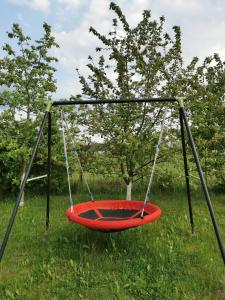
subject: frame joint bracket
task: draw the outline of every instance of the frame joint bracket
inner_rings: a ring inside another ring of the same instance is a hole
[[[184,103],[185,97],[176,97],[177,100],[179,104],[179,106],[184,108]]]
[[[45,111],[47,112],[50,112],[53,102],[50,100],[47,102],[46,109]]]

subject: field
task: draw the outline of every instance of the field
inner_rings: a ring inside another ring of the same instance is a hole
[[[224,268],[205,202],[201,193],[195,192],[193,202],[196,232],[192,236],[189,223],[186,197],[184,193],[162,193],[158,195],[153,195],[154,202],[160,205],[163,211],[162,218],[141,228],[126,231],[112,234],[104,234],[85,229],[67,221],[65,215],[65,210],[68,205],[68,197],[53,196],[51,206],[51,225],[49,231],[45,232],[45,197],[28,197],[24,208],[20,209],[0,268],[0,299],[44,299],[121,299],[125,300],[144,299],[221,299],[225,299],[225,275]],[[224,195],[213,195],[213,202],[221,230],[225,240]],[[13,201],[1,201],[0,206],[0,217],[1,221],[0,232],[2,237],[13,206]],[[110,197],[101,193],[98,197],[102,199]],[[120,198],[123,196],[115,193],[111,198]],[[83,199],[87,196],[78,195]],[[133,197],[139,198],[138,194]]]

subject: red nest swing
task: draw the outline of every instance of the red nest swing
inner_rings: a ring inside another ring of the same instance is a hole
[[[147,201],[150,197],[150,190],[154,173],[156,162],[160,147],[166,114],[166,110],[161,125],[161,129],[156,151],[152,170],[146,195],[145,201],[113,200],[108,200],[94,201],[93,197],[88,184],[86,180],[85,180],[91,201],[82,203],[75,205],[73,203],[70,184],[70,179],[69,166],[67,152],[67,148],[64,129],[64,122],[68,131],[69,127],[66,122],[63,115],[63,111],[61,112],[62,124],[62,129],[64,149],[64,153],[67,172],[68,183],[71,207],[67,209],[66,214],[68,219],[73,222],[86,227],[90,229],[105,232],[112,232],[124,230],[135,227],[141,226],[154,221],[161,216],[161,209],[157,206]],[[83,170],[76,148],[75,141],[72,139],[74,147],[74,152],[83,175]]]
[[[144,202],[132,200],[133,201],[123,200],[104,200],[100,201],[91,201],[82,203],[75,205],[71,208],[67,208],[66,214],[68,219],[73,222],[86,227],[90,229],[105,232],[111,232],[120,231],[135,227],[142,226],[159,218],[161,214],[161,209],[157,206],[151,203],[147,203],[144,211],[143,217],[141,217],[141,214]]]

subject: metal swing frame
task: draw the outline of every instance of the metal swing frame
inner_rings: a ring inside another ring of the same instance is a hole
[[[48,103],[46,109],[42,122],[39,129],[37,137],[23,181],[7,227],[0,249],[0,260],[1,262],[15,220],[21,199],[33,164],[44,128],[46,123],[48,128],[48,146],[47,169],[47,188],[46,199],[47,197],[46,206],[46,230],[49,226],[50,211],[51,173],[51,146],[52,142],[51,137],[52,132],[51,127],[52,122],[51,109],[52,107],[72,105],[87,105],[118,103],[156,103],[154,102],[163,103],[177,103],[179,106],[179,113],[180,129],[182,145],[182,150],[184,166],[184,172],[186,183],[187,200],[188,200],[189,217],[192,233],[194,232],[194,225],[191,195],[189,178],[189,174],[185,136],[185,129],[187,134],[188,140],[196,166],[210,216],[223,262],[225,266],[225,250],[220,231],[218,226],[205,179],[200,162],[199,157],[192,135],[188,122],[186,111],[184,107],[184,98],[178,97],[176,98],[161,98],[139,99],[122,99],[116,100],[112,99],[90,100],[55,101]]]

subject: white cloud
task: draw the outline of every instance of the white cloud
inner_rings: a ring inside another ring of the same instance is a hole
[[[10,0],[10,2],[19,5],[23,5],[27,6],[32,9],[41,11],[46,12],[48,11],[50,5],[50,1],[48,0]]]
[[[87,70],[84,66],[88,63],[87,58],[89,54],[95,56],[94,50],[98,43],[99,44],[98,40],[93,35],[89,33],[90,26],[92,26],[104,33],[110,31],[112,15],[110,18],[108,9],[109,5],[109,1],[102,2],[94,0],[89,0],[89,4],[88,8],[85,12],[83,17],[80,22],[78,26],[66,31],[65,30],[61,30],[54,32],[57,41],[60,45],[60,49],[55,49],[54,55],[56,55],[59,59],[59,63],[58,68],[60,73],[66,74],[62,80],[64,82],[59,85],[57,93],[59,97],[67,96],[72,94],[74,95],[80,92],[80,86],[76,76],[75,68],[79,67],[78,68],[82,70],[82,74],[86,75]],[[60,0],[61,2],[66,1],[64,0]]]
[[[79,0],[58,0],[58,3],[65,9],[75,9],[79,8],[80,4],[81,6],[81,1]],[[83,1],[84,3],[84,0]]]
[[[164,8],[162,9],[167,9],[167,8],[171,10],[171,9],[175,12],[186,12],[184,13],[193,12],[197,12],[201,9],[202,5],[201,0],[190,0],[186,1],[184,0],[172,0],[174,1],[168,0],[160,0],[159,3],[160,6]]]

